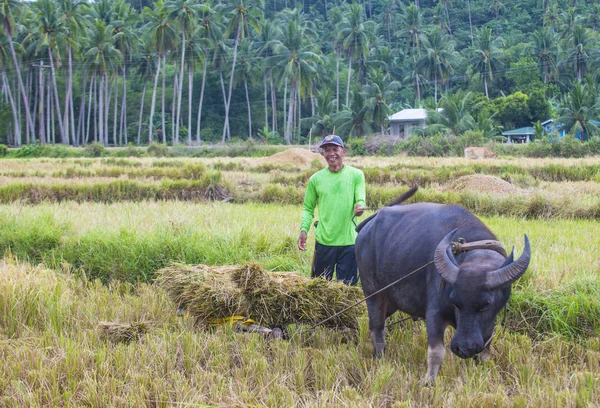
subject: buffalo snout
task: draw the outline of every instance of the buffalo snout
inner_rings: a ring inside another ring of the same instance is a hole
[[[459,342],[455,337],[452,341],[450,347],[452,352],[459,357],[465,359],[471,358],[483,351],[485,347],[485,343],[481,337],[481,335],[479,339],[465,339]]]

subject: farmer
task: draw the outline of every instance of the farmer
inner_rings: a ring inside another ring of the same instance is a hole
[[[304,199],[300,232],[297,245],[300,250],[306,251],[307,234],[313,221],[315,208],[318,204],[319,221],[315,223],[316,227],[315,236],[316,240],[312,276],[325,278],[331,280],[335,269],[337,279],[348,285],[357,285],[358,279],[354,245],[357,233],[355,231],[356,217],[363,215],[365,202],[365,181],[363,171],[343,164],[343,160],[346,152],[343,141],[338,135],[329,135],[324,138],[320,146],[320,150],[328,163],[328,167],[316,172],[309,180]]]

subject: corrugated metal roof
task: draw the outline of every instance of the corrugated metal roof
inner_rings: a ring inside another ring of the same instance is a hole
[[[516,129],[508,131],[502,132],[502,135],[507,136],[529,135],[531,135],[535,134],[535,129],[532,127],[524,127],[522,128]]]
[[[423,120],[427,118],[427,113],[426,109],[405,109],[394,114],[389,117],[389,121],[402,121],[419,120]]]

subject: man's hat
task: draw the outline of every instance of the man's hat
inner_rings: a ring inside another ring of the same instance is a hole
[[[329,135],[325,137],[321,143],[320,147],[324,147],[326,145],[336,145],[341,147],[344,148],[344,143],[342,139],[339,136],[335,135]]]

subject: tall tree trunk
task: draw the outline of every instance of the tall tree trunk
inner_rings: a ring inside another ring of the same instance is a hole
[[[124,138],[124,143],[128,145],[128,134],[127,125],[128,127],[127,118],[127,89],[126,72],[126,68],[124,65],[122,74],[123,76],[123,86],[122,105],[122,109],[121,118],[122,126],[120,130],[123,134]],[[120,138],[121,141],[121,135]]]
[[[291,142],[291,130],[293,122],[294,107],[295,95],[295,83],[293,79],[292,79],[290,87],[290,94],[288,112],[287,126],[286,128],[284,140],[288,146]]]
[[[14,143],[17,147],[21,145],[21,138],[20,123],[18,115],[18,111],[13,97],[7,77],[3,69],[1,73],[3,84],[6,89],[6,94],[8,98],[11,108],[13,114],[14,130]]]
[[[99,105],[100,81],[96,78],[94,86],[94,105],[93,109],[94,117],[94,133],[93,142],[99,142],[99,135],[98,131],[99,125],[98,126],[99,112]],[[97,75],[97,73],[94,74]]]
[[[188,125],[187,123],[188,131],[188,140],[187,144],[190,145],[192,144],[192,113],[193,91],[193,80],[194,70],[192,66],[188,63]]]
[[[153,90],[151,104],[151,109],[150,113],[148,129],[149,129],[148,142],[149,144],[153,142],[153,118],[155,111],[156,95],[157,91],[158,79],[161,69],[160,68],[160,57],[157,65]]]
[[[82,94],[80,104],[78,124],[77,131],[76,135],[77,145],[81,145],[84,144],[83,139],[84,120],[85,110],[85,103],[87,83],[87,70],[84,69],[83,74]]]
[[[87,144],[90,141],[89,134],[91,119],[91,114],[93,106],[95,100],[94,95],[94,91],[96,88],[96,73],[95,71],[90,82],[89,96],[88,103],[88,111],[86,127],[85,138],[83,141],[83,144]]]
[[[162,125],[162,140],[163,144],[166,144],[166,133],[165,110],[165,92],[166,70],[166,55],[167,54],[163,53],[163,61],[162,84],[162,119],[161,117]]]
[[[286,140],[287,124],[287,116],[286,112],[287,102],[287,88],[288,80],[286,76],[284,84],[284,90],[283,107],[282,111],[283,115],[283,125],[284,141]],[[289,139],[289,135],[288,134],[287,139]]]
[[[224,122],[224,130],[222,138],[222,144],[226,143],[225,142],[228,130],[227,112],[228,108],[227,103],[227,96],[225,90],[224,81],[222,71],[219,71],[220,75],[220,80],[223,96],[224,101],[224,105],[226,116]]]
[[[56,144],[56,129],[55,116],[54,103],[51,96],[52,94],[51,80],[49,77],[47,83],[47,88],[48,106],[49,112],[48,116],[51,122],[51,126],[49,126],[51,141],[52,145]]]
[[[484,87],[486,96],[489,100],[488,88],[487,83],[487,78],[485,73],[483,78],[484,80]]]
[[[263,72],[263,85],[264,101],[265,121],[265,128],[268,133],[269,126],[268,115],[268,104],[267,99],[268,101],[267,94],[267,79],[266,81],[267,75],[267,71]]]
[[[272,111],[272,128],[275,132],[276,131],[278,130],[276,101],[276,92],[274,84],[272,68],[269,70],[270,82],[271,101]]]
[[[339,70],[340,52],[340,48],[336,46],[336,112],[339,112]]]
[[[42,63],[40,63],[39,74],[39,79],[38,83],[39,93],[39,127],[38,125],[39,136],[38,134],[40,144],[44,144],[46,140],[45,112],[44,107],[44,100],[45,96],[44,93],[45,89],[44,80],[44,74],[43,70]]]
[[[470,34],[472,45],[473,47],[474,45],[474,39],[472,23],[471,11],[470,4],[470,0],[467,0],[468,11],[470,30]]]
[[[46,101],[45,100],[46,111],[45,115],[46,119],[46,129],[45,140],[48,144],[52,143],[52,129],[53,121],[52,123],[51,104],[51,90],[49,84],[50,80],[47,78],[47,74],[44,72],[44,81]]]
[[[22,97],[26,118],[27,126],[28,124],[30,134],[33,135],[35,131],[35,128],[31,114],[30,109],[29,101],[27,95],[23,82],[20,71],[20,69],[14,48],[13,43],[12,33],[10,29],[5,30],[7,33],[9,46],[19,85]]]
[[[68,48],[68,53],[69,59],[68,64],[69,64],[68,68],[69,74],[69,96],[67,99],[69,102],[70,119],[71,129],[71,133],[74,145],[77,146],[78,144],[77,136],[75,132],[75,119],[73,95],[72,89],[73,87],[72,59],[72,50],[70,46]],[[85,94],[84,90],[81,91]]]
[[[27,88],[28,95],[32,95],[33,79],[33,71],[31,68],[28,70],[27,83],[28,81]],[[36,124],[35,119],[35,115],[37,111],[37,102],[38,104],[37,98],[35,95],[39,90],[35,86],[34,99],[34,104],[32,112],[34,127]],[[25,126],[26,132],[26,139],[28,144],[31,139],[35,139],[35,134],[30,135],[29,130],[29,126]],[[22,118],[21,111],[21,107],[20,98],[18,98],[18,90],[17,93],[17,99],[16,103],[19,116],[19,118]],[[18,87],[13,86],[15,90]],[[14,86],[14,79],[13,84]]]
[[[184,78],[185,56],[185,48],[186,36],[185,31],[186,30],[182,29],[182,46],[181,59],[180,76],[179,74],[180,82],[180,92],[178,93],[177,106],[177,115],[175,131],[176,135],[174,136],[178,144],[179,142],[179,124],[181,116],[181,107],[182,93]]]
[[[244,84],[246,96],[247,105],[248,113],[248,119],[249,135],[249,139],[252,139],[252,125],[251,108],[248,90],[247,81],[245,77],[244,78]]]
[[[48,47],[48,53],[50,62],[50,66],[52,75],[52,79],[54,88],[54,97],[55,101],[53,105],[53,110],[55,110],[57,114],[58,121],[61,140],[61,143],[65,145],[69,144],[65,130],[62,118],[57,84],[56,81],[56,77],[53,56],[51,49],[51,47]]]
[[[201,124],[202,108],[206,77],[207,69],[207,61],[205,60],[203,64],[203,70],[201,87],[199,104],[198,105],[198,116],[197,120],[196,139],[196,143],[200,145],[201,139]]]
[[[67,69],[68,67],[67,87],[65,95],[64,106],[63,119],[63,123],[65,127],[65,136],[67,140],[72,140],[75,145],[75,136],[74,131],[71,131],[73,126],[70,120],[70,110],[72,107],[72,99],[71,95],[72,89],[72,80],[71,57],[71,50],[69,45],[67,45]]]
[[[350,106],[349,105],[349,92],[351,75],[352,64],[351,66],[352,61],[352,57],[350,56],[349,55],[348,72],[347,84],[346,95],[346,107]]]
[[[171,107],[171,141],[172,145],[178,144],[178,134],[176,134],[176,126],[178,126],[178,121],[176,109],[176,104],[177,96],[180,92],[179,85],[179,77],[176,71],[176,64],[175,66],[173,84],[173,93]]]
[[[232,68],[230,76],[229,86],[227,100],[226,98],[225,121],[226,125],[224,126],[223,135],[223,141],[226,134],[226,128],[229,133],[229,138],[230,140],[229,112],[231,100],[233,83],[235,70],[236,66],[237,52],[239,41],[240,34],[239,36],[240,27],[238,26],[236,29],[234,41],[234,48],[233,53]]]
[[[105,107],[104,118],[105,122],[104,129],[105,133],[104,138],[104,143],[106,147],[109,143],[109,119],[110,105],[112,93],[114,89],[114,85],[111,86],[110,79],[107,74],[105,81]]]
[[[121,146],[120,139],[118,143],[117,141],[117,134],[118,128],[117,130],[118,116],[118,99],[119,93],[118,95],[119,90],[118,83],[118,76],[116,73],[115,78],[115,80],[113,88],[114,90],[114,100],[113,127],[113,144]]]
[[[143,117],[144,103],[146,88],[147,84],[145,80],[144,83],[141,102],[139,119],[138,124],[137,142],[137,146],[140,146],[141,140],[141,133],[142,121]]]
[[[104,87],[105,75],[103,72],[100,77],[99,89],[98,100],[98,134],[99,140],[97,141],[105,146],[104,137],[104,122],[105,124],[104,117]]]

